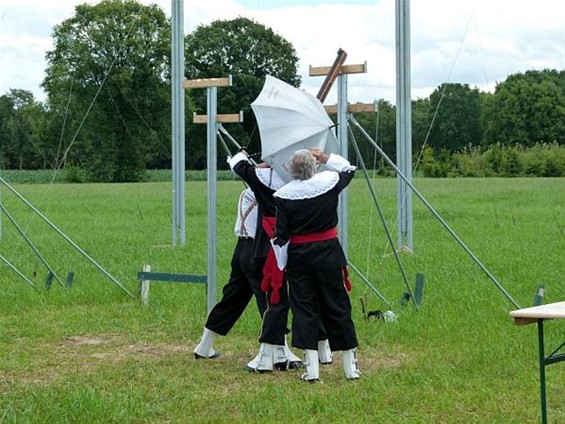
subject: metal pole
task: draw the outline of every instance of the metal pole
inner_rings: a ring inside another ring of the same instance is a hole
[[[80,247],[63,232],[44,215],[28,201],[9,184],[4,179],[0,177],[0,181],[5,186],[45,222],[78,251],[93,265],[101,272],[109,278],[113,283],[124,291],[132,298],[134,298],[133,294],[126,288],[107,271],[103,268]]]
[[[414,305],[418,310],[418,305],[416,302],[406,274],[399,257],[397,249],[396,249],[386,222],[373,187],[370,181],[368,172],[362,157],[356,140],[352,138],[355,151],[360,165],[363,170],[368,186],[370,192],[376,207],[388,240],[398,266],[407,290]]]
[[[396,53],[397,81],[396,98],[397,102],[396,119],[396,132],[397,166],[408,180],[412,181],[412,159],[411,108],[410,39],[410,0],[396,0]],[[413,250],[412,193],[403,179],[397,176],[397,207],[399,216],[398,225],[398,246],[405,245]]]
[[[393,308],[391,304],[368,280],[352,263],[348,261],[348,267],[350,267],[367,286],[380,298],[383,303],[391,309]]]
[[[208,258],[207,281],[207,311],[210,312],[216,303],[216,283],[217,269],[216,244],[217,240],[216,215],[216,200],[217,162],[217,87],[209,87],[207,90],[207,140],[208,144],[207,149],[207,222]]]
[[[39,259],[52,274],[62,288],[64,284],[55,271],[41,254],[37,248],[12,216],[0,202],[0,211],[3,212],[12,223],[16,229],[18,233],[22,236],[28,245],[33,251]]]
[[[218,136],[219,134],[221,139],[223,142],[222,135],[222,134],[226,136],[235,147],[239,149],[242,147],[229,133],[221,123],[218,123]],[[256,167],[257,163],[254,159],[250,157],[249,160]]]
[[[373,141],[369,135],[355,119],[353,116],[349,119],[359,130],[385,160],[397,173],[406,183],[410,188],[440,223],[452,236],[471,258],[485,273],[496,286],[517,309],[521,309],[518,304],[502,286],[492,274],[473,253],[462,240],[432,206],[414,186],[380,147]]]
[[[348,157],[348,140],[347,117],[347,74],[340,74],[338,77],[338,111],[337,115],[338,129],[338,138],[340,146],[340,152],[341,156],[347,159]],[[338,209],[338,231],[340,242],[345,253],[347,256],[348,248],[348,197],[347,188],[340,193],[340,199]]]
[[[547,407],[546,394],[545,361],[544,335],[543,322],[543,318],[538,318],[538,338],[539,356],[540,378],[540,394],[541,412],[542,424],[547,424]]]
[[[12,264],[2,255],[0,255],[0,260],[17,274],[29,285],[35,288],[36,288],[35,284],[29,279]]]
[[[172,108],[171,113],[172,137],[172,155],[173,185],[172,183],[173,211],[172,244],[176,246],[178,237],[181,245],[185,245],[185,120],[185,110],[183,82],[184,76],[184,0],[172,0],[171,35],[172,76],[171,81]]]

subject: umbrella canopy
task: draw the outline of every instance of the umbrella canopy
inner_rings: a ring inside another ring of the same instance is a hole
[[[278,79],[267,75],[262,91],[251,105],[257,120],[261,137],[262,153],[262,159],[273,167],[286,182],[290,181],[292,178],[288,170],[288,161],[290,157],[296,150],[311,147],[318,147],[327,153],[335,153],[339,151],[338,142],[332,130],[334,124],[326,112],[322,104],[317,98]]]

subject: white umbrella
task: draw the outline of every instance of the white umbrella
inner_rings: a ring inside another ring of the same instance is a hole
[[[296,150],[311,147],[318,147],[327,153],[337,153],[339,149],[338,142],[332,130],[334,124],[326,112],[321,102],[315,97],[280,80],[271,76],[267,76],[262,91],[251,105],[257,120],[261,137],[262,153],[262,159],[273,167],[286,182],[290,181],[292,177],[288,171],[288,161],[290,157]]]

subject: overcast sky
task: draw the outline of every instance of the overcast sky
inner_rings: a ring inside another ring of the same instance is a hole
[[[505,80],[508,75],[532,69],[565,69],[565,0],[411,0],[411,54],[412,98],[425,98],[443,82],[465,83],[485,91],[492,91],[496,83]],[[383,98],[394,104],[396,79],[395,60],[395,0],[184,0],[185,32],[192,32],[197,25],[205,25],[217,19],[231,19],[242,15],[269,27],[293,44],[300,60],[299,72],[303,80],[302,88],[316,95],[324,77],[308,77],[308,66],[332,65],[339,47],[348,53],[346,64],[367,64],[368,73],[348,75],[348,98],[350,102],[369,102]],[[44,59],[46,52],[53,48],[51,37],[53,26],[73,16],[75,5],[86,2],[74,0],[0,0],[0,96],[13,87],[32,91],[40,101],[46,98],[40,87],[46,66]],[[141,0],[143,4],[156,3],[170,16],[171,0]],[[326,100],[326,104],[335,102],[335,87]],[[93,5],[98,1],[85,1]]]

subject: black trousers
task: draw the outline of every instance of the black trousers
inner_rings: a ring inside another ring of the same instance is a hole
[[[285,335],[291,331],[287,329],[288,315],[290,308],[288,294],[288,285],[285,280],[280,290],[280,302],[274,306],[270,301],[270,291],[267,295],[267,309],[264,313],[259,338],[260,343],[267,343],[277,345],[285,345]]]
[[[223,295],[221,300],[214,306],[207,319],[205,327],[221,335],[227,335],[244,311],[253,296],[255,296],[258,309],[262,319],[259,342],[279,345],[283,345],[285,336],[288,331],[287,324],[289,309],[288,292],[286,284],[280,289],[281,301],[276,306],[270,303],[270,293],[261,292],[262,271],[264,260],[253,259],[253,240],[239,238],[232,257],[230,278],[222,291]]]
[[[241,316],[252,298],[255,295],[257,305],[259,312],[262,318],[267,308],[267,300],[264,292],[260,290],[261,273],[258,274],[256,269],[251,266],[251,262],[253,251],[253,239],[249,239],[239,238],[234,250],[231,261],[231,272],[227,284],[223,287],[221,300],[215,305],[208,316],[205,327],[221,335],[227,335]]]
[[[319,270],[287,269],[287,276],[289,287],[290,304],[293,316],[292,327],[292,346],[301,349],[317,349],[319,340],[323,338],[320,327],[320,321],[325,327],[329,343],[332,351],[348,350],[358,346],[357,336],[351,314],[351,302],[343,281],[342,269]]]

